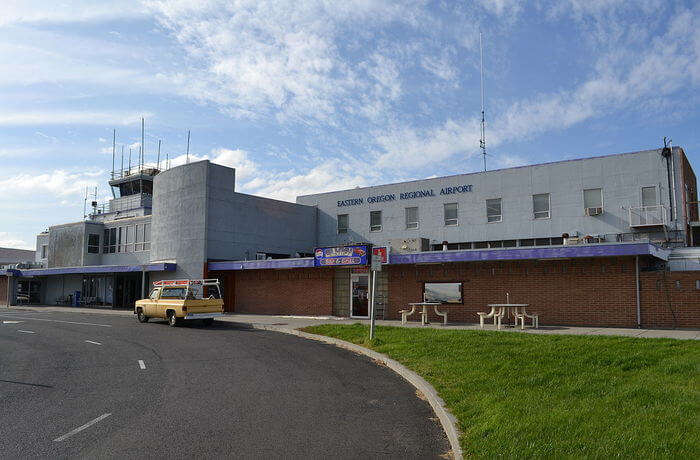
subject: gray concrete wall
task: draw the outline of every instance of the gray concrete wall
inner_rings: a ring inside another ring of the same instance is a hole
[[[319,245],[333,245],[356,241],[366,241],[382,245],[395,238],[426,237],[433,244],[443,242],[471,242],[560,236],[565,232],[585,235],[630,233],[628,207],[641,205],[641,186],[657,186],[661,204],[668,206],[669,192],[665,161],[658,149],[632,153],[483,172],[297,197],[298,203],[314,206],[319,208]],[[604,214],[597,216],[586,216],[584,212],[583,189],[603,188]],[[550,219],[534,219],[532,209],[532,194],[551,193]],[[485,199],[501,198],[503,221],[495,223],[487,223]],[[459,225],[445,227],[443,208],[444,203],[458,203]],[[407,230],[405,226],[405,207],[419,207],[419,228]],[[369,232],[370,211],[381,210],[383,215],[382,230],[378,232]],[[337,235],[337,214],[348,214],[350,231],[344,235]],[[435,195],[431,197],[408,199],[400,199],[400,193],[432,189]],[[471,192],[440,195],[442,188],[471,185]],[[367,197],[395,194],[395,201],[368,203]],[[337,202],[362,197],[363,204],[340,207]],[[664,238],[663,232],[651,237]]]
[[[207,228],[208,234],[207,248],[209,260],[233,260],[254,259],[257,252],[284,254],[293,256],[298,252],[312,252],[316,244],[316,208],[238,193],[223,194],[220,188],[210,187],[208,222]]]
[[[42,246],[49,244],[49,233],[42,233],[36,236],[36,243],[35,262],[40,263],[44,266],[47,266],[48,262],[48,246],[47,249],[46,257],[42,258]]]
[[[63,267],[82,266],[84,244],[85,240],[85,222],[74,223],[51,227],[49,232],[48,267]]]
[[[207,252],[206,245],[207,182],[209,161],[201,161],[172,168],[157,175],[154,180],[153,210],[151,232],[151,246],[150,257],[151,261],[160,261],[175,260],[177,264],[177,271],[168,273],[153,273],[152,281],[163,279],[188,278],[193,279],[202,278],[204,264]]]

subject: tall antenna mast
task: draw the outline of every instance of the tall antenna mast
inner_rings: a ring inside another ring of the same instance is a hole
[[[169,154],[170,153],[166,152],[166,170],[170,169],[169,168],[170,163],[169,158]]]
[[[161,142],[161,141],[159,138],[158,144],[157,161],[157,165],[156,169],[159,169],[160,161]]]
[[[116,140],[116,129],[113,129],[113,139],[112,160],[112,166],[111,179],[114,179],[115,167],[115,160]]]
[[[132,150],[130,146],[129,150],[128,165],[128,171],[127,175],[130,175],[131,173],[131,158]]]
[[[485,123],[484,93],[483,61],[483,55],[482,34],[479,30],[480,56],[480,70],[481,92],[481,129],[480,146],[483,158],[484,167],[484,171],[488,170],[487,169],[486,164],[486,154]]]
[[[144,119],[142,116],[142,125],[141,142],[140,151],[141,149],[140,164],[140,169],[143,169],[145,158],[144,134],[145,128]]]
[[[124,145],[122,145],[121,148],[121,170],[120,177],[123,178],[124,176],[124,172],[123,168],[124,164]]]
[[[187,144],[186,157],[186,162],[188,165],[189,161],[189,157],[190,141],[190,130],[188,130]]]

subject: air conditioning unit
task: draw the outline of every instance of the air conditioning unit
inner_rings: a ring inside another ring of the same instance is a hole
[[[600,215],[604,212],[602,207],[588,207],[590,208],[585,208],[585,212],[586,216],[595,216]]]

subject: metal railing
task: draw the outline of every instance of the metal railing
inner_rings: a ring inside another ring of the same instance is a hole
[[[665,206],[661,205],[655,205],[653,206],[647,206],[633,207],[629,208],[629,221],[630,227],[662,226],[668,225],[668,214]]]

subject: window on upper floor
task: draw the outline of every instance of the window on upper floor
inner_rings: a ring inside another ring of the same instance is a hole
[[[444,203],[444,226],[454,226],[458,225],[458,203]]]
[[[497,198],[493,199],[486,199],[487,222],[502,222],[502,213],[501,198]]]
[[[405,210],[405,229],[417,229],[419,226],[419,220],[418,207],[406,207]]]
[[[100,235],[98,234],[89,234],[88,237],[87,248],[87,252],[93,254],[99,254],[100,250]]]
[[[544,194],[537,194],[533,195],[533,215],[535,219],[543,219],[550,218],[550,196],[549,192]]]
[[[382,230],[382,212],[380,211],[371,211],[370,214],[370,231],[373,232],[377,232]]]
[[[593,189],[587,189],[583,190],[584,205],[584,209],[585,215],[592,216],[601,214],[603,210],[603,203],[602,188],[595,188]]]
[[[641,204],[643,207],[654,206],[658,205],[656,186],[650,186],[646,187],[641,187]]]
[[[347,214],[340,214],[338,215],[337,216],[337,233],[340,234],[345,234],[348,232],[349,224],[349,215]]]
[[[47,255],[48,249],[48,245],[42,245],[41,248],[41,257],[42,259],[46,259],[48,254]]]

